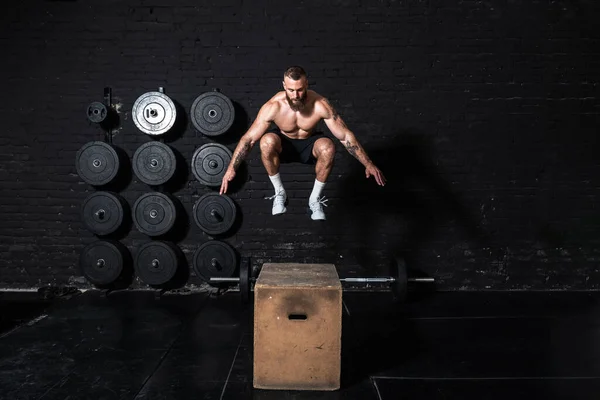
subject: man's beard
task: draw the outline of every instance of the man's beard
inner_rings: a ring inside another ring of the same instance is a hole
[[[302,97],[295,101],[294,101],[289,97],[287,93],[286,92],[286,97],[289,105],[292,110],[295,111],[302,111],[305,107],[307,95],[306,92]]]

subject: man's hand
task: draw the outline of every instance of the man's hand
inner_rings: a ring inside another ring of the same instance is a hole
[[[385,178],[381,171],[373,164],[369,164],[366,168],[365,172],[366,174],[366,178],[370,178],[372,176],[374,177],[376,181],[380,186],[384,186],[386,182]]]
[[[221,195],[227,192],[229,182],[233,180],[236,174],[235,170],[228,168],[224,176],[223,177],[220,192]]]

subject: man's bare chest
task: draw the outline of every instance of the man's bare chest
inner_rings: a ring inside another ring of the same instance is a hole
[[[311,132],[319,122],[319,117],[314,113],[308,114],[297,112],[284,112],[277,116],[274,121],[277,126],[283,131],[290,134],[306,132]]]

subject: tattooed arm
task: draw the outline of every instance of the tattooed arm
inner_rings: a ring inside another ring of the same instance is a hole
[[[366,167],[372,163],[365,151],[356,138],[352,131],[349,130],[342,118],[328,100],[322,97],[321,102],[323,118],[327,126],[335,137],[339,139],[349,153]]]
[[[325,123],[333,135],[340,140],[348,152],[365,166],[365,174],[367,178],[373,176],[378,185],[385,186],[385,178],[381,172],[370,159],[365,150],[358,141],[351,130],[347,127],[342,118],[327,99],[324,97],[318,101],[318,109]]]
[[[385,184],[385,179],[382,173],[374,164],[368,156],[364,149],[358,141],[353,132],[348,128],[339,114],[326,98],[322,97],[318,103],[321,115],[327,126],[335,137],[339,139],[349,153],[365,166],[367,179],[372,175],[380,186]]]
[[[228,187],[228,183],[235,177],[235,172],[247,156],[254,146],[266,132],[277,113],[279,106],[277,102],[268,102],[261,107],[261,108],[256,119],[250,128],[241,138],[233,153],[231,161],[223,178],[220,194],[226,193]]]
[[[262,106],[254,122],[248,131],[241,138],[233,154],[229,169],[236,170],[254,146],[266,132],[275,117],[279,107],[278,103],[268,102]]]

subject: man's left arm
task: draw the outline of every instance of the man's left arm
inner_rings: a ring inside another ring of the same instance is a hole
[[[374,164],[368,156],[366,152],[353,133],[346,125],[342,118],[326,98],[322,98],[320,102],[322,116],[325,123],[334,136],[341,142],[349,153],[365,166],[366,170],[366,178],[373,176],[379,185],[385,185],[385,178],[381,172]]]

